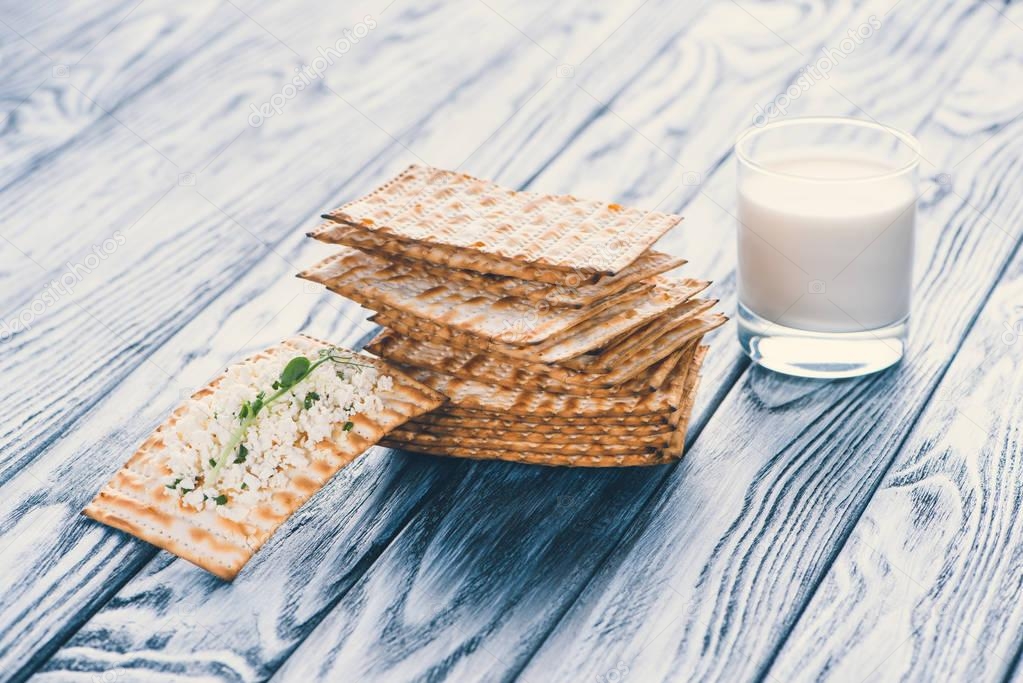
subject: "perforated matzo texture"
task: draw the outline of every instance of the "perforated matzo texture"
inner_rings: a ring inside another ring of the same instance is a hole
[[[574,395],[617,395],[643,393],[659,388],[675,364],[666,360],[620,386],[611,388],[565,382],[546,373],[549,366],[520,361],[495,354],[479,353],[448,344],[405,337],[392,330],[385,330],[367,345],[367,350],[392,362],[436,370],[465,379],[474,379],[510,388],[527,388]]]
[[[598,338],[591,334],[575,334],[578,327],[601,315],[600,333],[603,337],[614,336],[680,303],[704,287],[708,283],[687,280],[677,281],[657,276],[649,283],[639,283],[622,292],[585,308],[556,307],[512,297],[502,297],[488,292],[470,289],[439,274],[427,274],[403,262],[345,247],[340,253],[301,273],[300,277],[320,283],[370,309],[394,308],[426,320],[446,325],[489,339],[517,345],[533,345],[552,339],[568,336],[574,351],[581,353],[598,344],[587,346],[584,342]]]
[[[413,165],[398,176],[368,195],[330,212],[327,217],[404,238],[473,250],[520,262],[537,263],[568,270],[588,270],[614,274],[627,266],[668,230],[682,220],[679,216],[653,212],[564,195],[546,195],[515,191],[465,174]]]
[[[329,222],[311,234],[324,241],[342,244],[397,260],[431,275],[441,274],[449,280],[462,282],[471,289],[487,291],[500,296],[510,296],[560,306],[582,307],[617,293],[642,280],[677,268],[685,263],[684,259],[650,249],[617,275],[601,277],[597,282],[591,282],[579,275],[557,271],[557,284],[497,274],[475,267],[471,269],[460,268],[419,258],[417,249],[411,251],[406,247],[391,249],[379,248],[363,240],[337,236],[350,231],[359,232],[359,228]]]
[[[84,514],[100,522],[127,532],[175,554],[227,580],[231,580],[277,528],[341,468],[392,430],[408,420],[438,406],[443,398],[376,359],[360,355],[360,361],[374,366],[394,379],[392,389],[378,392],[384,408],[376,415],[359,414],[352,417],[353,429],[345,432],[341,420],[336,423],[332,437],[315,444],[300,446],[311,456],[307,467],[288,472],[286,483],[273,491],[271,499],[253,507],[243,522],[230,521],[209,509],[198,511],[186,508],[166,488],[164,483],[169,473],[170,455],[162,435],[193,407],[187,403],[181,406],[153,433],[85,508]],[[240,362],[249,365],[258,364],[283,355],[313,355],[329,345],[305,336],[298,335]],[[196,394],[214,392],[224,375],[220,375]]]

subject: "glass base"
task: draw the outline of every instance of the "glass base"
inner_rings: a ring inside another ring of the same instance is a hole
[[[904,357],[908,332],[908,317],[890,326],[866,331],[833,333],[808,331],[779,325],[757,315],[740,303],[738,307],[737,324],[740,345],[753,362],[773,371],[800,377],[832,379],[856,377],[880,371],[897,363]]]

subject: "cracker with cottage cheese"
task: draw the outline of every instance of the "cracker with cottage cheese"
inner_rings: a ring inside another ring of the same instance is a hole
[[[276,529],[339,470],[398,426],[441,405],[445,397],[377,359],[345,350],[303,335],[292,338],[235,364],[183,403],[155,430],[82,512],[87,516],[159,546],[227,580],[232,580]]]

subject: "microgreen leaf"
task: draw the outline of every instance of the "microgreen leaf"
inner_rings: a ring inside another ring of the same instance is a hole
[[[312,391],[307,393],[303,402],[304,408],[307,410],[311,408],[314,402],[320,399],[319,393]]]
[[[214,500],[217,505],[223,505],[227,503],[228,499],[226,494],[219,494]]]
[[[238,454],[233,462],[237,464],[245,462],[249,451],[244,445],[240,445],[238,450]]]
[[[166,487],[173,490],[174,489],[179,485],[182,480],[182,478],[178,478],[171,484],[167,484]]]
[[[289,388],[300,382],[310,370],[311,362],[304,356],[297,356],[290,361],[283,370],[280,377],[279,382],[282,388]]]
[[[354,423],[350,421],[346,421],[344,425],[343,426],[343,431],[347,432],[351,431],[354,427]]]

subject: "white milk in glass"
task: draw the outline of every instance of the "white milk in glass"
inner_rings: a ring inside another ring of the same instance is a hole
[[[738,183],[738,271],[739,301],[751,312],[773,323],[801,330],[826,333],[859,332],[892,326],[909,315],[916,197],[913,177],[882,161],[845,153],[798,150],[757,161],[762,171],[741,176]]]

